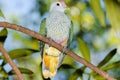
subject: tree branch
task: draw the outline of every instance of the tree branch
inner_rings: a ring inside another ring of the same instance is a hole
[[[9,28],[22,32],[31,36],[34,38],[35,38],[48,44],[56,48],[62,52],[64,49],[61,45],[58,44],[53,41],[51,41],[47,38],[40,35],[40,34],[28,29],[18,25],[5,22],[0,22],[0,27]],[[81,57],[77,55],[73,52],[68,49],[65,51],[65,53],[73,58],[77,61],[83,64],[96,72],[106,79],[109,80],[115,80],[115,79],[105,72],[95,66],[87,61]]]
[[[15,72],[19,80],[24,80],[21,73],[17,67],[12,60],[3,47],[1,43],[0,44],[0,50],[3,55],[7,61],[11,66]]]

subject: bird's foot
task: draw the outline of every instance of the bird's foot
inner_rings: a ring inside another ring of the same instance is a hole
[[[63,51],[62,51],[64,54],[67,49],[67,46],[63,46]]]
[[[51,46],[50,43],[51,44],[53,40],[50,38],[49,39],[49,47]]]

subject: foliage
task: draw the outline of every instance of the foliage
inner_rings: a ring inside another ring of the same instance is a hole
[[[111,62],[112,59],[119,53],[116,48],[119,46],[120,42],[120,14],[119,16],[120,10],[120,0],[95,0],[97,1],[91,0],[64,0],[70,9],[68,12],[73,22],[74,29],[74,36],[73,41],[71,44],[71,49],[76,53],[84,58],[88,61],[94,63],[92,64],[97,64],[97,67],[111,74],[112,72],[114,73],[113,77],[117,78],[119,80],[120,76],[118,74],[115,70],[120,70],[119,65],[120,67],[120,59],[117,61]],[[20,60],[21,59],[27,60],[31,61],[29,60],[35,61],[32,63],[36,63],[34,65],[38,67],[38,69],[36,69],[36,73],[34,70],[30,69],[27,67],[21,68],[20,66],[20,71],[25,74],[34,74],[42,77],[41,72],[41,67],[39,67],[40,63],[40,58],[36,58],[40,54],[36,54],[39,50],[39,46],[35,44],[39,44],[38,41],[30,37],[26,37],[25,35],[10,31],[13,33],[13,37],[15,41],[15,42],[23,44],[22,47],[8,51],[8,53],[13,60],[17,61],[16,65],[26,61]],[[88,68],[81,64],[79,64],[70,57],[66,56],[63,63],[60,68],[59,67],[58,73],[66,70],[67,72],[69,69],[69,73],[63,73],[69,75],[64,77],[68,80],[85,80],[83,79],[90,80],[94,80],[92,79],[99,80],[106,80],[101,77],[101,76],[90,70]],[[51,3],[57,0],[38,0],[37,2],[39,6],[38,13],[40,13],[41,17],[44,17],[48,11]],[[14,73],[13,69],[8,72],[7,73],[4,67],[7,63],[2,55],[0,55],[0,59],[4,61],[0,64],[0,73],[2,77],[0,75],[0,78],[4,79],[8,79],[9,76],[14,74]],[[0,42],[5,43],[6,43],[7,36],[10,34],[7,29],[2,29],[0,32]],[[0,11],[0,16],[5,17],[1,10]],[[102,53],[102,56],[99,56],[99,53]],[[28,62],[29,66],[33,64]],[[88,78],[84,78],[86,74]],[[38,78],[38,79],[42,80],[44,78]],[[111,51],[109,53],[105,53],[109,51]],[[97,59],[95,58],[97,53]],[[35,58],[32,57],[35,56]],[[120,56],[116,57],[119,58],[119,57]],[[65,75],[61,74],[62,75],[64,76]],[[114,75],[118,75],[118,76],[116,76]],[[106,56],[103,55],[105,54]],[[96,63],[93,62],[98,62]]]
[[[13,50],[9,52],[8,53],[11,58],[14,59],[27,56],[33,53],[38,51],[39,50],[25,49],[16,49],[14,50]],[[11,75],[14,75],[16,73],[12,70],[8,72],[6,72],[4,67],[7,63],[5,59],[4,60],[4,55],[3,57],[1,54],[0,59],[3,60],[0,66],[0,75],[1,73],[2,77],[0,77],[0,79],[9,79],[7,78]],[[4,43],[6,38],[7,38],[7,35],[8,33],[6,29],[2,29],[4,30],[1,30],[0,35],[0,42]],[[19,68],[20,71],[25,74],[32,74],[34,73],[30,70],[25,68]]]
[[[33,74],[33,72],[28,69],[22,68],[17,68],[19,69],[21,73],[28,74]],[[12,75],[16,74],[15,73],[14,70],[12,70],[7,74]]]
[[[1,30],[0,33],[0,42],[3,43],[4,43],[7,37],[8,32],[7,29],[6,30],[5,28]]]
[[[5,17],[1,9],[0,10],[0,17],[6,18]]]
[[[9,56],[13,59],[15,59],[28,56],[36,52],[38,52],[38,50],[31,49],[25,48],[23,49],[15,49],[8,52]],[[7,78],[11,75],[14,75],[16,73],[12,70],[11,69],[8,73],[4,67],[7,63],[5,59],[4,58],[4,56],[0,55],[0,60],[3,60],[1,63],[0,68],[0,76],[1,74],[0,79],[4,79],[2,80],[7,79],[9,79]],[[0,43],[4,43],[6,39],[8,34],[8,30],[5,28],[3,28],[0,32]],[[30,70],[25,68],[20,68],[18,69],[22,72],[21,73],[25,74],[29,74],[29,75],[34,73]],[[0,16],[4,17],[4,16],[1,10],[0,11]]]
[[[102,26],[106,26],[105,21],[105,16],[100,3],[100,0],[96,0],[94,3],[94,0],[90,0],[90,4],[92,9],[94,13],[98,19],[101,25]]]
[[[88,69],[84,66],[76,68],[73,68],[72,65],[70,65],[62,64],[62,66],[59,68],[63,68],[63,65],[66,70],[67,69],[74,69],[75,70],[71,75],[69,78],[69,80],[77,80],[79,78],[82,80],[84,79],[84,76],[85,74],[89,76],[88,78],[90,78],[88,80],[90,79],[91,80],[91,78],[93,78],[97,80],[99,79],[102,80],[100,79],[104,80],[105,80],[105,79],[101,77],[101,76],[97,74],[93,71],[86,70]],[[103,70],[107,71],[110,70],[114,69],[120,66],[119,63],[120,65],[120,61],[114,62],[110,64],[106,64],[110,62],[109,61],[113,58],[116,53],[116,49],[113,50],[109,53],[108,54],[103,60],[103,61],[100,62],[97,67],[102,69]]]
[[[87,46],[84,41],[79,38],[78,39],[78,45],[81,52],[83,56],[86,60],[90,62],[90,52]]]
[[[118,30],[120,26],[119,22],[120,18],[120,14],[119,16],[120,10],[120,4],[119,0],[115,0],[115,1],[112,0],[108,1],[110,0],[105,0],[106,9],[109,20],[110,21],[112,26],[114,30],[118,32],[120,30]]]

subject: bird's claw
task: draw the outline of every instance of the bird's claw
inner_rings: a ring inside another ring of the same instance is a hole
[[[63,46],[63,51],[62,51],[64,54],[67,49],[67,46]]]
[[[49,37],[49,48],[51,45],[50,44],[53,40],[50,38]]]

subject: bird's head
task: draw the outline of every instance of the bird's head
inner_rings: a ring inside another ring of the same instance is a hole
[[[50,8],[50,12],[53,11],[57,11],[64,12],[67,8],[66,9],[66,5],[63,1],[60,1],[52,3]]]

